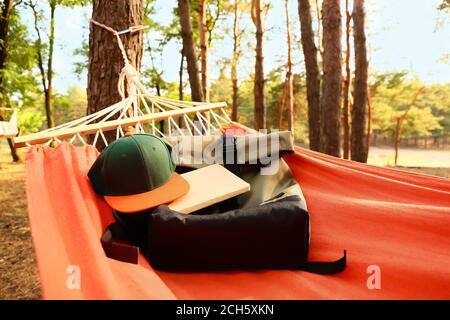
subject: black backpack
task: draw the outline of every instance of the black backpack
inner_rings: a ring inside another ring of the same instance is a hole
[[[292,176],[286,164],[281,159],[278,177],[260,178],[259,174],[260,164],[243,164],[237,165],[235,160],[230,164],[224,163],[225,167],[251,184],[252,190],[250,194],[245,194],[201,210],[195,214],[185,215],[176,212],[163,205],[148,211],[132,214],[114,213],[117,222],[109,226],[102,238],[102,243],[107,256],[125,262],[137,263],[139,250],[141,250],[155,269],[166,271],[216,271],[239,270],[278,269],[301,270],[322,274],[333,274],[341,272],[346,269],[346,250],[342,258],[333,262],[308,262],[310,235],[310,221],[304,197],[298,184]],[[225,137],[217,143],[223,143],[224,160],[232,157],[225,158],[226,153],[233,153],[236,157],[236,142],[234,137]],[[272,188],[264,187],[264,192],[258,191],[258,186],[274,179],[278,183]],[[288,154],[292,150],[282,150],[281,154]],[[187,167],[179,167],[178,171],[185,171]]]

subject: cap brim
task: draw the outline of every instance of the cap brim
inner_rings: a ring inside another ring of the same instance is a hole
[[[131,213],[146,210],[160,205],[169,203],[178,198],[186,194],[189,190],[189,183],[177,173],[173,173],[172,178],[165,184],[155,189],[148,192],[133,195],[121,196],[106,196],[104,197],[107,203],[114,209],[123,213]]]

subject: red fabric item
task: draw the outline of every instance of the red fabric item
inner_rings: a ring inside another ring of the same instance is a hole
[[[299,148],[296,153],[285,158],[304,192],[310,213],[312,225],[310,260],[334,260],[340,258],[343,248],[348,250],[348,268],[343,273],[331,276],[318,275],[300,271],[277,271],[198,273],[170,273],[154,271],[141,255],[139,266],[109,259],[105,256],[100,241],[101,233],[113,219],[111,210],[104,201],[92,191],[86,173],[98,155],[97,149],[89,146],[77,147],[64,143],[55,149],[44,147],[32,147],[27,156],[26,169],[27,194],[30,220],[44,298],[49,299],[418,299],[450,299],[450,180],[361,164],[334,158]],[[367,267],[377,265],[381,271],[381,289],[368,290],[367,283],[369,276]],[[68,289],[67,282],[73,281],[73,275],[66,273],[72,264],[80,267],[80,289]]]

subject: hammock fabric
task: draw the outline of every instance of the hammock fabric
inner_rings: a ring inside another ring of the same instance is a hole
[[[17,119],[17,110],[14,110],[14,111],[9,121],[0,121],[0,139],[3,138],[11,138],[17,135],[18,134]]]
[[[348,267],[342,274],[325,276],[298,271],[278,271],[199,273],[168,273],[154,271],[141,255],[138,266],[106,258],[100,243],[100,237],[105,228],[112,220],[112,212],[105,202],[93,193],[85,173],[99,154],[93,146],[76,147],[66,142],[54,149],[39,146],[31,148],[27,155],[26,170],[27,195],[32,232],[44,298],[49,299],[418,299],[450,299],[450,180],[395,170],[375,167],[338,159],[299,148],[285,159],[301,185],[307,201],[312,223],[310,260],[336,260],[343,247],[348,251]],[[367,267],[377,265],[381,271],[381,290],[367,288]],[[72,264],[80,267],[81,289],[70,290],[66,284],[70,275],[67,271]]]

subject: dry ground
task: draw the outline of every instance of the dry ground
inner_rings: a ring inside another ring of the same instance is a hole
[[[40,290],[39,278],[37,272],[26,208],[26,199],[24,181],[24,167],[23,163],[17,164],[12,164],[8,152],[10,151],[4,142],[0,144],[0,299],[39,299],[41,295]],[[404,168],[402,169],[433,175],[442,176],[450,178],[450,168],[431,168],[425,164],[423,168]],[[420,166],[424,163],[421,159]]]
[[[450,178],[450,168],[421,168],[417,167],[407,168],[397,167],[400,169],[417,172],[420,173],[437,176],[448,178]]]
[[[416,149],[404,148],[399,151],[398,165],[405,167],[435,168],[450,168],[450,149]],[[395,162],[395,150],[391,147],[371,147],[370,150],[369,164],[381,166],[393,166]]]
[[[1,143],[0,148],[0,299],[39,299],[41,295],[40,288],[39,278],[37,273],[34,252],[32,246],[31,236],[26,207],[26,200],[24,180],[24,164],[12,164],[8,153],[9,149],[5,143]]]

